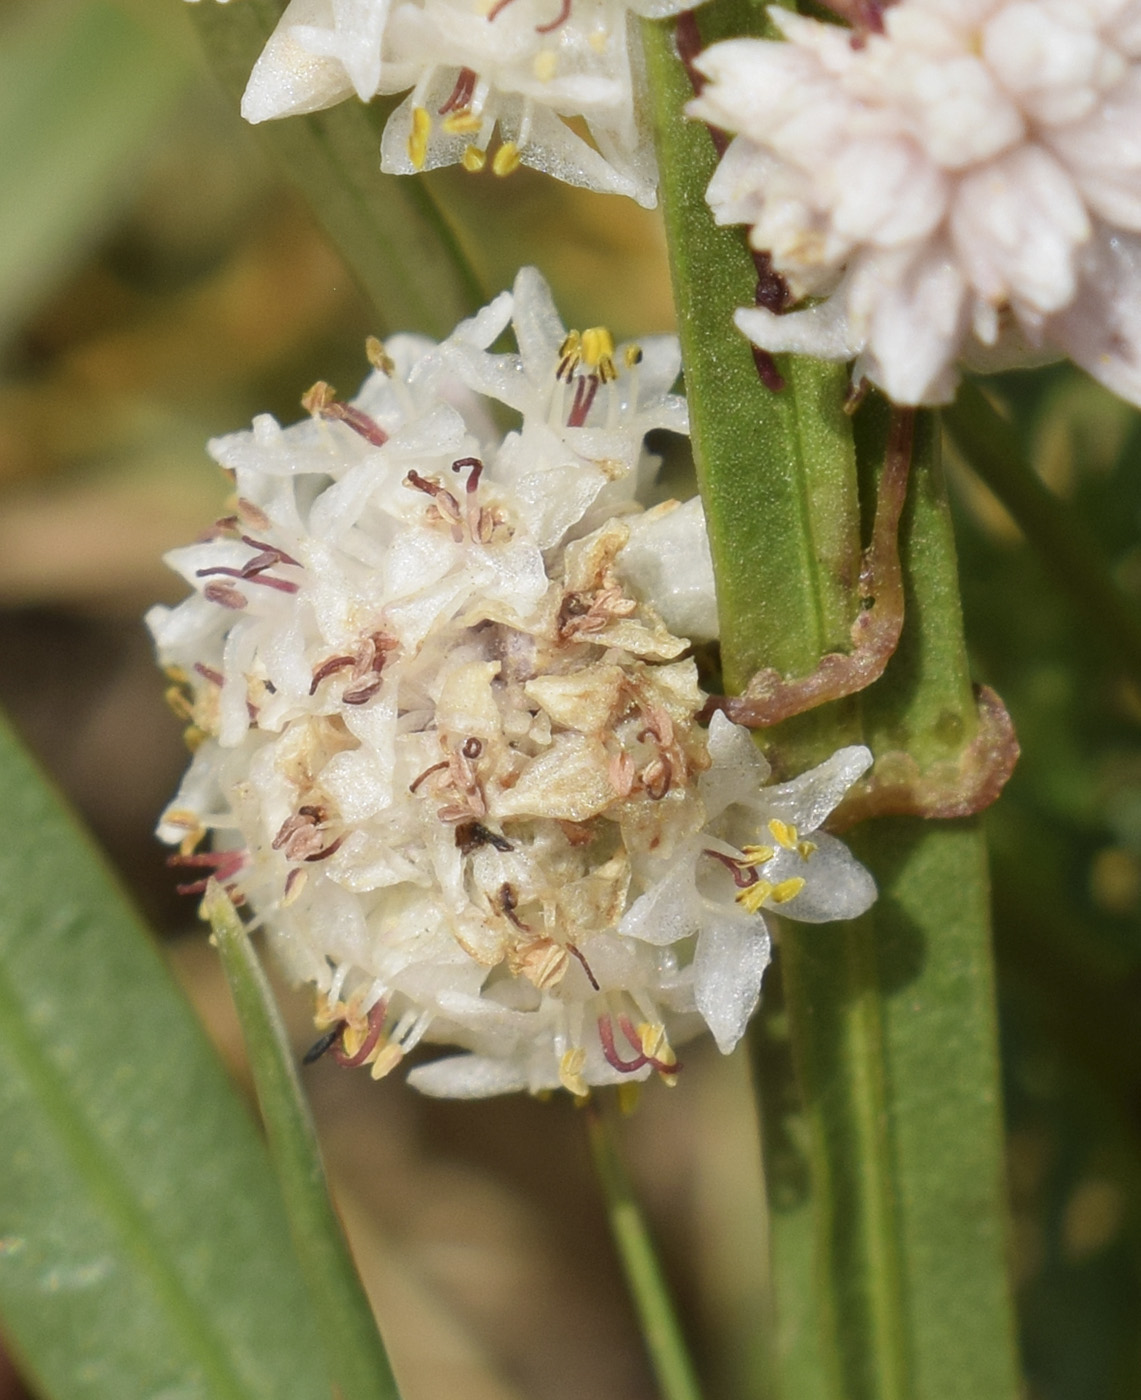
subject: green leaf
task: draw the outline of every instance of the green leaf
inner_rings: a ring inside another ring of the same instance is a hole
[[[275,160],[298,186],[378,313],[378,334],[412,329],[441,339],[488,298],[457,236],[421,179],[381,175],[379,157],[382,113],[353,99],[321,113],[266,122],[256,128]],[[273,0],[247,0],[225,8],[209,3],[194,6],[193,17],[210,60],[237,104],[255,61],[280,16],[282,7]]]
[[[848,925],[783,926],[755,1031],[771,1224],[779,1393],[789,1400],[1008,1400],[1019,1392],[1004,1254],[1005,1218],[985,852],[977,822],[929,825],[901,818],[856,832],[852,844],[877,877],[880,898],[868,917]],[[694,443],[717,573],[726,679],[738,689],[762,665],[792,676],[809,673],[826,650],[845,650],[858,603],[859,501],[869,502],[884,451],[886,412],[874,399],[857,414],[855,443],[843,411],[844,367],[780,361],[786,387],[776,395],[761,386],[731,310],[753,301],[755,277],[742,229],[716,229],[702,196],[716,159],[709,133],[680,115],[691,88],[665,26],[645,28]],[[844,743],[865,738],[878,755],[903,750],[920,766],[955,758],[977,725],[965,658],[954,553],[932,422],[921,419],[901,537],[908,610],[902,641],[882,680],[855,699],[821,708],[766,735],[781,767],[797,770]],[[703,38],[760,30],[762,18],[741,0],[719,0],[696,14]]]
[[[17,24],[10,24],[0,45],[0,301],[0,342],[9,337],[63,269],[102,233],[113,212],[131,195],[131,175],[154,140],[157,125],[192,72],[183,57],[120,9],[98,1],[67,7],[36,7]]]
[[[5,728],[0,728],[0,890],[0,1312],[6,1337],[40,1391],[54,1400],[120,1400],[127,1395],[170,1400],[315,1400],[329,1395],[313,1317],[290,1246],[283,1209],[261,1142],[190,1010],[102,864]]]
[[[298,1255],[322,1331],[331,1374],[335,1375],[342,1400],[399,1400],[395,1378],[329,1195],[315,1132],[273,996],[241,920],[224,890],[212,883],[203,909],[210,919],[238,1014]]]
[[[598,1178],[604,1197],[612,1233],[663,1400],[700,1400],[701,1393],[683,1334],[648,1227],[615,1139],[614,1117],[593,1101],[586,1106],[587,1132]]]

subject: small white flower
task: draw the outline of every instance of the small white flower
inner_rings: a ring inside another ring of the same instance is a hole
[[[1136,0],[901,0],[883,12],[884,33],[863,35],[774,8],[769,12],[787,42],[741,39],[711,46],[697,64],[711,80],[689,113],[737,133],[707,191],[719,223],[749,222],[753,246],[768,251],[796,297],[824,297],[818,304],[782,316],[760,307],[739,310],[736,323],[761,348],[857,361],[857,369],[903,404],[945,402],[955,393],[957,358],[984,370],[1066,354],[1122,396],[1141,403],[1141,14]]]
[[[651,208],[656,202],[656,171],[651,138],[638,96],[642,62],[636,26],[637,15],[661,17],[683,8],[681,0],[389,0],[291,0],[251,75],[241,109],[250,122],[320,110],[354,94],[366,102],[378,93],[412,92],[388,120],[382,142],[382,169],[404,175],[459,162],[474,172],[489,163],[497,174],[506,175],[523,163],[570,183],[602,192],[624,194]],[[593,143],[585,141],[564,119],[585,120]]]
[[[313,417],[284,430],[271,417],[210,445],[234,479],[234,506],[203,541],[168,556],[195,591],[176,609],[155,608],[148,619],[196,756],[159,829],[197,892],[211,873],[266,924],[272,945],[295,977],[316,987],[319,1022],[337,1059],[385,1075],[422,1039],[466,1051],[414,1069],[411,1082],[427,1092],[464,1096],[562,1086],[573,1092],[679,1070],[671,1044],[708,1025],[727,1051],[756,1004],[769,946],[762,909],[814,920],[858,914],[875,894],[869,877],[819,825],[870,756],[850,749],[788,785],[764,787],[769,771],[747,734],[718,715],[708,733],[696,722],[704,702],[688,641],[662,619],[685,617],[702,636],[713,633],[712,576],[699,502],[640,513],[633,490],[653,469],[642,439],[649,426],[684,427],[684,408],[669,391],[679,363],[672,342],[615,348],[606,330],[566,331],[538,274],[525,269],[515,286],[438,345],[407,335],[370,348],[377,370],[350,404],[320,384],[305,398]],[[494,402],[518,413],[520,427],[504,434],[490,411]],[[510,323],[518,352],[489,350]]]

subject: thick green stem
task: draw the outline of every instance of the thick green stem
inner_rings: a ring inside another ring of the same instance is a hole
[[[1098,545],[1064,501],[1054,495],[1026,461],[1016,432],[973,383],[963,382],[955,403],[946,410],[943,418],[954,442],[966,460],[1010,512],[1036,552],[1045,570],[1064,594],[1072,600],[1113,657],[1124,660],[1135,674],[1141,674],[1141,616],[1110,574]]]
[[[630,1179],[620,1157],[606,1113],[593,1102],[586,1109],[588,1134],[598,1177],[604,1195],[611,1229],[663,1400],[701,1400],[697,1380],[650,1235]]]
[[[869,826],[852,841],[877,878],[881,897],[871,913],[852,925],[784,926],[755,1034],[770,1202],[779,1394],[788,1400],[1010,1400],[1019,1391],[1004,1262],[1004,1205],[985,853],[977,823],[933,824],[901,819]],[[730,322],[733,307],[752,303],[755,277],[742,230],[716,229],[702,198],[715,158],[708,132],[680,116],[690,84],[667,27],[647,27],[646,43],[695,448],[718,580],[725,679],[740,688],[760,666],[802,676],[827,650],[845,650],[856,609],[860,501],[866,518],[886,449],[887,407],[873,398],[855,417],[855,441],[841,408],[846,382],[843,368],[781,360],[785,388],[776,394],[760,385],[748,347]],[[976,714],[965,658],[954,553],[937,453],[937,427],[928,415],[917,423],[913,481],[901,528],[907,610],[901,644],[881,681],[855,699],[824,706],[766,736],[778,766],[794,770],[861,736],[879,757],[896,754],[920,769],[954,760],[976,733]],[[757,29],[756,12],[731,0],[716,0],[696,13],[704,37]]]
[[[329,1193],[314,1128],[272,994],[240,918],[224,890],[212,883],[204,904],[236,1007],[296,1250],[325,1345],[327,1366],[341,1400],[400,1400],[396,1382]]]

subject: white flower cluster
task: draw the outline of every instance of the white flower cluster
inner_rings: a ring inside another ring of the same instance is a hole
[[[212,874],[266,923],[272,943],[294,976],[317,987],[320,1023],[337,1058],[384,1075],[423,1037],[468,1051],[416,1067],[411,1081],[429,1093],[464,1096],[625,1082],[678,1071],[671,1042],[708,1024],[724,1051],[737,1042],[756,1003],[770,950],[763,909],[813,921],[858,915],[875,897],[871,877],[820,825],[871,756],[850,748],[792,783],[764,787],[769,770],[747,733],[717,714],[708,732],[695,722],[704,700],[687,640],[715,634],[711,567],[699,501],[640,511],[633,493],[656,464],[642,442],[651,427],[686,431],[685,402],[668,393],[680,366],[672,336],[616,348],[603,328],[566,332],[538,273],[524,269],[514,286],[438,345],[407,335],[369,346],[375,370],[351,404],[320,384],[306,397],[311,419],[283,430],[271,417],[210,447],[235,480],[234,508],[203,540],[168,557],[195,592],[177,608],[155,607],[148,619],[197,752],[159,830],[198,891]],[[519,353],[491,352],[510,323]],[[505,435],[495,420],[506,405],[522,423]]]
[[[984,370],[1066,354],[1116,392],[1141,403],[1141,14],[1140,0],[901,0],[883,11],[883,33],[860,34],[775,8],[768,12],[788,42],[741,39],[711,46],[696,63],[712,81],[688,111],[737,134],[708,189],[719,223],[750,223],[753,246],[769,252],[795,295],[824,299],[789,315],[753,307],[737,312],[739,327],[763,349],[859,361],[856,368],[903,405],[946,401],[954,394],[957,358]]]
[[[522,163],[580,187],[630,196],[646,207],[655,206],[657,177],[650,132],[637,94],[642,68],[636,17],[661,17],[681,10],[686,0],[291,0],[250,77],[241,112],[251,122],[316,111],[356,94],[362,100],[412,89],[385,126],[381,151],[383,171],[404,175],[459,162],[474,172],[489,162],[496,174],[507,175]],[[582,119],[592,140],[584,140],[564,119]]]

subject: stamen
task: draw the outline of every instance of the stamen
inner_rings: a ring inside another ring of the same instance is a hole
[[[767,824],[769,831],[780,846],[785,850],[792,851],[796,849],[798,837],[796,827],[773,817]]]
[[[558,351],[559,359],[556,371],[556,380],[565,380],[569,383],[581,360],[581,338],[578,331],[572,329],[567,334]]]
[[[757,871],[743,864],[736,858],[706,847],[702,854],[709,856],[723,864],[729,871],[739,889],[744,890],[754,886],[758,879]]]
[[[273,557],[272,562],[281,563],[298,567],[303,567],[300,562],[276,546],[245,535],[240,536],[241,542],[248,546]],[[269,567],[268,563],[263,567]]]
[[[776,885],[772,890],[770,897],[773,903],[779,905],[789,902],[802,892],[807,882],[801,877],[791,877]]]
[[[597,375],[578,378],[572,408],[567,420],[567,427],[580,427],[584,425],[594,401],[600,381]]]
[[[495,176],[506,177],[515,171],[521,162],[520,149],[519,145],[513,141],[507,141],[500,146],[493,158],[492,167]]]
[[[597,992],[602,991],[585,957],[578,947],[571,943],[566,943],[566,949],[581,965],[593,989]]]
[[[426,160],[432,124],[431,116],[425,107],[417,106],[412,109],[412,122],[407,147],[410,161],[417,171],[423,170]]]
[[[741,889],[734,899],[751,914],[757,914],[768,897],[773,893],[774,887],[771,882],[757,878],[745,888]]]
[[[383,680],[379,675],[353,688],[346,688],[342,693],[341,699],[344,704],[353,705],[362,705],[375,696],[382,688]]]
[[[469,144],[464,151],[461,162],[465,170],[471,173],[477,173],[483,169],[486,163],[486,151],[473,144]]]
[[[562,0],[560,11],[554,20],[544,25],[536,26],[536,33],[545,34],[553,32],[562,27],[570,17],[572,6],[572,0]]]
[[[431,766],[423,771],[409,786],[409,792],[414,793],[427,777],[433,773],[446,768],[449,766],[449,760],[445,759]]]
[[[222,576],[240,579],[244,582],[265,586],[285,593],[295,593],[299,591],[299,584],[256,573],[247,572],[248,566],[242,570],[221,566],[215,566],[210,568],[196,571],[196,577]],[[223,601],[219,598],[211,596],[210,589],[221,586],[209,585],[204,592],[211,601]],[[244,606],[246,601],[237,590],[230,589],[231,594],[243,600],[238,606]],[[230,603],[224,603],[225,606],[234,606]]]
[[[483,118],[469,109],[464,109],[450,114],[444,118],[442,125],[445,132],[450,135],[462,135],[476,133],[482,128]]]
[[[367,1021],[368,1029],[360,1046],[354,1054],[347,1054],[343,1048],[345,1031],[349,1028],[345,1022],[341,1023],[339,1036],[340,1044],[330,1047],[337,1063],[347,1068],[357,1067],[365,1063],[374,1051],[382,1033],[384,1021],[387,1013],[387,1002],[382,998],[369,1011]]]
[[[635,1060],[627,1061],[622,1059],[615,1046],[613,1027],[609,1014],[598,1018],[598,1032],[604,1056],[609,1064],[620,1073],[633,1073],[648,1063],[647,1057],[641,1052]]]
[[[309,692],[310,697],[315,694],[322,681],[339,670],[355,665],[355,658],[351,656],[338,656],[329,659],[315,670]]]
[[[301,397],[302,407],[313,416],[332,421],[341,421],[374,446],[384,446],[388,440],[388,435],[371,417],[355,406],[338,401],[334,388],[323,381],[319,381]]]
[[[321,850],[308,855],[304,857],[305,861],[310,862],[315,862],[324,860],[332,856],[340,847],[346,838],[342,835],[334,840],[331,844]]]
[[[498,900],[500,908],[505,916],[514,926],[522,931],[531,932],[530,928],[518,918],[516,913],[518,898],[516,892],[510,883],[505,882],[498,891]]]
[[[248,600],[240,591],[229,584],[219,581],[213,581],[204,588],[203,595],[206,600],[231,610],[241,610],[247,606]]]
[[[385,349],[383,344],[377,337],[369,335],[366,339],[365,346],[366,356],[372,367],[390,378],[394,378],[396,371],[395,362]]]
[[[189,895],[204,893],[211,877],[225,885],[236,876],[245,863],[247,855],[246,850],[184,854],[178,853],[166,858],[167,867],[176,868],[203,869],[210,872],[203,879],[176,886],[176,893]]]
[[[470,106],[477,76],[474,70],[465,67],[461,68],[451,95],[438,110],[439,115],[444,115]]]

